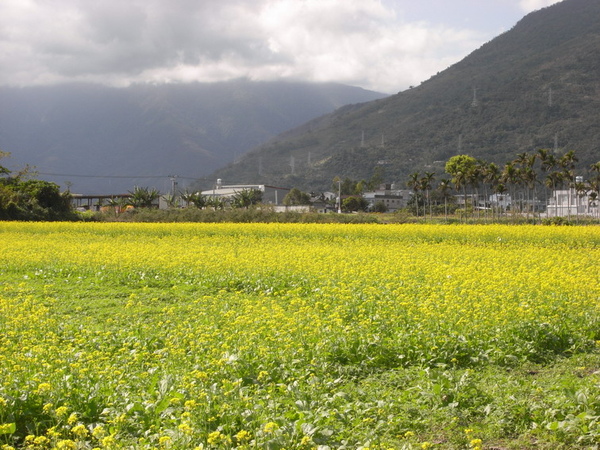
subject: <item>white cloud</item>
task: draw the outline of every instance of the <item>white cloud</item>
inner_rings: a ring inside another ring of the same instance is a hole
[[[520,0],[519,5],[521,9],[525,12],[530,12],[558,3],[563,0]]]
[[[242,77],[257,79],[287,78],[320,81],[337,81],[392,93],[418,83],[462,58],[489,37],[474,31],[425,22],[407,22],[401,19],[401,2],[384,4],[379,0],[222,0],[218,2],[202,0],[104,0],[100,2],[85,0],[1,0],[0,12],[0,84],[30,85],[69,81],[89,81],[122,86],[133,82],[211,81]]]

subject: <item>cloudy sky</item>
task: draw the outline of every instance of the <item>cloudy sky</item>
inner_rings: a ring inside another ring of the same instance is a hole
[[[295,80],[334,81],[389,93],[393,93],[417,84],[458,61],[489,40],[510,28],[528,12],[556,3],[560,0],[112,0],[0,0],[0,85],[26,86],[74,81],[98,82],[115,86],[125,86],[132,83],[151,83],[224,80],[245,77],[255,80],[290,79]]]

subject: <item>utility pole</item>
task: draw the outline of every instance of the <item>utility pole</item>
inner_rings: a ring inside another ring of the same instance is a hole
[[[178,177],[178,175],[170,175],[171,187],[171,196],[174,198],[176,194],[176,189],[178,185],[177,179]]]
[[[342,203],[341,194],[341,180],[338,180],[338,214],[341,214],[341,201]]]

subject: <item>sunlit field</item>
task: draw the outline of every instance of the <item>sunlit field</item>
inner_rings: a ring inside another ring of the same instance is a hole
[[[600,433],[600,227],[376,225],[0,223],[0,448],[130,449],[250,449],[419,449],[598,448]]]

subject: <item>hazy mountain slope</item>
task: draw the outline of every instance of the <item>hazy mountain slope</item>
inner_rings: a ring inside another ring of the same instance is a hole
[[[387,181],[405,181],[409,173],[418,170],[443,172],[443,162],[458,152],[501,163],[514,158],[517,153],[558,146],[556,151],[575,150],[582,168],[600,159],[600,123],[597,117],[600,110],[600,3],[583,0],[566,0],[560,3],[528,15],[512,29],[486,44],[463,60],[417,87],[387,98],[362,105],[348,106],[285,134],[249,153],[240,161],[216,172],[212,177],[239,182],[259,181],[311,189],[327,189],[334,177],[369,178],[377,166],[385,167]]]
[[[15,169],[26,164],[34,165],[41,173],[62,174],[67,176],[40,176],[64,186],[66,181],[73,183],[72,191],[88,193],[112,193],[130,191],[134,185],[153,186],[165,190],[171,187],[167,175],[196,178],[207,174],[281,132],[349,103],[365,102],[385,95],[358,88],[335,84],[321,84],[270,82],[259,83],[239,80],[212,84],[183,84],[152,86],[135,86],[119,89],[95,85],[67,85],[25,88],[0,88],[0,149],[13,153],[6,165]],[[124,178],[96,178],[91,176],[124,176]]]

